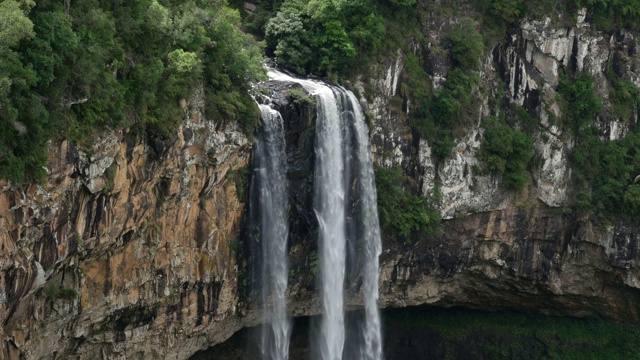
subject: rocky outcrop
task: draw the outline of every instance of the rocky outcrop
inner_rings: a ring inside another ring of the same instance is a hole
[[[638,83],[637,40],[632,33],[620,31],[610,36],[594,30],[581,11],[575,25],[567,28],[558,26],[548,19],[541,21],[524,21],[507,42],[494,48],[481,67],[483,93],[476,105],[480,117],[488,115],[490,98],[501,101],[499,83],[505,84],[505,98],[513,104],[522,106],[540,121],[534,133],[536,153],[530,185],[518,193],[505,190],[499,178],[481,171],[482,163],[477,157],[484,131],[479,118],[458,140],[450,156],[439,164],[433,157],[430,144],[409,131],[406,116],[410,110],[405,97],[401,102],[387,87],[397,75],[390,76],[404,59],[402,54],[391,56],[381,81],[372,101],[363,100],[372,117],[372,150],[379,166],[402,166],[406,173],[420,182],[419,188],[424,196],[435,196],[445,222],[441,235],[421,238],[412,246],[387,237],[381,263],[381,302],[384,306],[399,307],[430,303],[445,306],[461,305],[485,309],[504,307],[539,311],[550,314],[580,316],[595,314],[615,319],[639,320],[638,267],[634,266],[638,243],[635,226],[620,222],[607,227],[589,218],[577,218],[564,208],[570,203],[572,172],[568,155],[574,144],[570,134],[565,134],[556,120],[562,116],[555,89],[559,82],[562,68],[588,72],[596,77],[596,91],[603,98],[604,108],[594,125],[599,127],[604,141],[623,138],[630,125],[612,115],[609,97],[610,83],[605,74],[609,71]],[[422,58],[426,61],[425,69],[437,86],[446,75],[439,65],[445,62],[425,49]],[[425,33],[430,36],[429,46],[438,41],[439,24],[426,24]],[[408,74],[402,73],[396,87],[401,88]],[[413,47],[409,50],[414,53],[424,51]]]
[[[245,200],[238,198],[239,190],[228,174],[248,166],[251,148],[249,141],[234,125],[215,123],[202,117],[202,102],[197,95],[190,103],[183,102],[185,118],[174,139],[156,140],[150,144],[125,131],[107,132],[86,145],[76,145],[64,140],[51,143],[47,183],[18,188],[0,181],[0,315],[3,343],[0,359],[81,359],[151,358],[184,359],[201,347],[223,340],[243,325],[233,316],[238,308],[237,268],[235,251],[244,214]]]
[[[638,228],[620,223],[606,229],[596,226],[587,219],[579,219],[548,207],[542,203],[515,206],[510,206],[502,210],[476,214],[449,222],[443,234],[409,247],[396,245],[389,246],[383,255],[381,301],[392,308],[428,303],[449,306],[460,305],[483,309],[511,308],[541,312],[551,315],[575,316],[598,315],[615,319],[640,320],[640,292],[636,280],[640,275],[637,265]]]

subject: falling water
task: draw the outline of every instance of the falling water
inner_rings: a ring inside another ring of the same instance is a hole
[[[280,113],[265,105],[260,105],[262,124],[256,140],[256,156],[258,165],[257,172],[259,186],[260,238],[263,253],[262,290],[265,320],[262,333],[262,359],[283,360],[288,359],[289,344],[291,331],[291,322],[286,310],[286,293],[288,282],[287,240],[288,236],[287,195],[286,158],[283,121]]]
[[[378,360],[382,358],[381,322],[378,307],[379,290],[378,286],[379,276],[379,257],[382,249],[377,208],[377,199],[369,139],[369,133],[357,100],[352,92],[348,92],[348,96],[353,107],[355,120],[354,124],[357,142],[357,156],[360,163],[359,172],[360,192],[359,196],[361,200],[363,237],[365,241],[364,293],[365,320],[364,335],[364,350],[361,354],[365,360]]]
[[[315,149],[314,206],[319,225],[320,282],[322,295],[322,314],[318,344],[320,355],[323,360],[342,360],[345,338],[345,330],[343,290],[345,278],[346,256],[346,211],[353,175],[358,183],[356,196],[360,202],[360,236],[364,242],[364,291],[365,325],[362,331],[363,343],[358,352],[363,359],[378,360],[382,358],[381,347],[380,318],[377,306],[378,296],[378,259],[381,249],[375,186],[366,124],[355,96],[341,87],[331,86],[319,81],[299,79],[275,70],[269,70],[270,79],[299,83],[318,100]],[[358,164],[355,175],[348,173]],[[356,161],[352,161],[352,156],[357,157]],[[357,148],[353,150],[354,142]]]

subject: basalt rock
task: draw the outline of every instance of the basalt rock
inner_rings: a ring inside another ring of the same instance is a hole
[[[640,293],[636,279],[640,274],[637,265],[638,227],[620,223],[608,228],[602,228],[585,218],[577,218],[539,203],[533,205],[509,206],[503,210],[476,214],[448,221],[442,235],[424,239],[412,246],[389,243],[383,257],[381,269],[382,284],[382,302],[391,307],[401,307],[426,303],[447,306],[462,305],[478,309],[493,310],[500,308],[511,308],[561,316],[600,316],[619,320],[640,321]]]
[[[20,188],[0,182],[0,312],[2,347],[0,359],[35,359],[112,358],[147,359],[151,357],[183,359],[199,348],[223,339],[242,326],[233,316],[238,309],[237,266],[232,243],[237,241],[244,214],[244,200],[238,198],[238,189],[227,173],[248,166],[251,147],[247,138],[233,125],[220,126],[202,116],[202,101],[197,95],[185,108],[185,118],[175,138],[165,142],[161,152],[126,131],[107,132],[92,140],[92,146],[81,146],[65,141],[51,142],[47,182]]]

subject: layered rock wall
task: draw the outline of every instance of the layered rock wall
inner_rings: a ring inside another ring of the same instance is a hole
[[[184,102],[185,118],[175,138],[148,144],[129,133],[107,132],[81,146],[64,141],[51,142],[47,183],[16,188],[5,182],[0,183],[0,317],[3,341],[0,358],[9,359],[114,359],[185,358],[199,348],[225,339],[242,325],[228,316],[236,313],[238,303],[236,251],[238,247],[238,235],[244,214],[245,200],[238,197],[246,189],[238,189],[232,173],[247,167],[250,159],[250,141],[233,125],[217,124],[202,117],[201,103],[197,96],[190,104]]]
[[[638,85],[639,62],[636,54],[637,40],[632,33],[622,31],[609,35],[594,30],[585,20],[585,12],[581,11],[575,25],[566,28],[553,25],[550,19],[539,21],[524,21],[507,42],[495,47],[481,65],[482,93],[475,95],[482,98],[476,105],[479,118],[458,140],[450,156],[440,164],[432,157],[430,144],[424,139],[415,140],[406,118],[411,109],[404,97],[402,108],[393,108],[398,102],[388,84],[400,87],[408,74],[395,74],[396,69],[402,69],[403,53],[391,57],[386,66],[385,76],[373,101],[362,99],[373,120],[372,149],[380,166],[400,166],[420,183],[419,188],[424,196],[438,195],[436,202],[446,220],[441,235],[420,238],[413,245],[387,237],[381,263],[381,302],[383,306],[400,307],[430,303],[445,306],[466,306],[484,309],[504,307],[538,311],[549,314],[577,316],[598,315],[620,320],[640,320],[638,250],[638,227],[620,221],[605,225],[587,217],[578,217],[569,210],[572,195],[569,153],[574,144],[571,135],[563,132],[558,121],[562,116],[555,89],[560,80],[561,68],[588,72],[596,78],[596,91],[603,100],[604,108],[594,125],[599,126],[602,140],[620,140],[637,117],[626,123],[612,114],[609,93],[611,85],[605,74],[608,70]],[[480,171],[482,163],[477,156],[483,137],[481,118],[489,114],[488,102],[492,99],[501,101],[500,83],[504,84],[508,102],[521,106],[540,120],[534,135],[536,152],[531,183],[518,192],[504,190],[499,177]],[[410,52],[422,55],[435,89],[446,79],[446,61],[438,50],[430,51],[432,44],[440,41],[442,23],[435,22],[425,25],[428,38],[426,50],[411,45]]]

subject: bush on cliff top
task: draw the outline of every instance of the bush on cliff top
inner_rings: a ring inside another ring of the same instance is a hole
[[[397,50],[398,45],[407,38],[401,38],[399,33],[412,26],[418,34],[420,26],[415,15],[416,0],[395,0],[389,1],[367,0],[285,0],[275,9],[265,25],[264,32],[269,54],[273,54],[280,65],[284,65],[303,75],[311,73],[332,78],[343,78],[353,74],[354,69],[365,69],[375,59]]]
[[[137,1],[76,0],[66,9],[60,1],[44,0],[38,2],[7,0],[0,3],[0,22],[17,25],[0,31],[0,177],[16,181],[43,178],[47,156],[47,141],[52,137],[65,137],[77,141],[100,129],[123,126],[130,126],[147,137],[162,136],[175,130],[182,118],[179,99],[191,97],[199,84],[203,84],[208,107],[206,115],[218,122],[222,120],[238,121],[246,132],[252,132],[259,118],[259,111],[247,92],[250,81],[263,77],[262,50],[255,41],[239,30],[240,18],[238,12],[227,8],[225,0],[171,1],[142,0]]]

